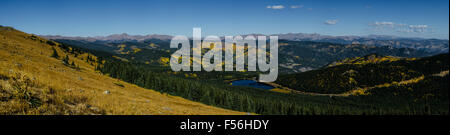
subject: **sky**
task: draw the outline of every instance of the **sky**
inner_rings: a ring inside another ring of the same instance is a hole
[[[102,36],[125,33],[136,35],[159,34],[192,36],[192,28],[197,27],[202,28],[202,35],[216,35],[221,36],[257,33],[264,34],[295,33],[313,33],[336,36],[354,35],[358,36],[375,35],[388,35],[404,37],[412,37],[449,39],[449,0],[443,0],[193,0],[189,1],[185,0],[38,0],[0,0],[0,25],[10,26],[28,33],[43,35],[86,36]]]

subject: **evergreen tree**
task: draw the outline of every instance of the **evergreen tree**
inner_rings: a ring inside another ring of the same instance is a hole
[[[64,65],[65,64],[69,64],[69,58],[67,54],[66,56],[63,60]]]
[[[52,57],[58,59],[59,57],[59,56],[55,48],[53,46],[52,48],[53,52],[51,56]]]

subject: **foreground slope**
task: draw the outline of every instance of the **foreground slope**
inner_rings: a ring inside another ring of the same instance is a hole
[[[142,88],[104,75],[94,70],[95,62],[90,62],[96,60],[95,56],[85,53],[74,54],[67,51],[73,51],[75,48],[63,48],[60,44],[32,35],[21,32],[12,28],[0,26],[0,114],[154,114],[158,115],[163,114],[245,114],[243,113],[214,107],[191,101],[178,97],[164,94],[151,90]]]

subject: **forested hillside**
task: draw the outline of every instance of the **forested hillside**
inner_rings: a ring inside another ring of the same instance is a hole
[[[346,59],[342,61],[333,63],[324,68],[307,72],[279,76],[277,83],[299,91],[322,93],[331,93],[336,94],[349,92],[356,90],[363,89],[367,87],[373,87],[379,85],[389,85],[393,83],[397,83],[406,81],[421,80],[425,77],[426,78],[438,73],[444,72],[449,70],[448,53],[430,57],[422,58],[399,58],[375,55],[370,55],[363,57],[359,57],[351,59]]]
[[[222,82],[210,82],[209,79],[214,80],[218,78],[204,78],[199,80],[194,78],[177,76],[170,73],[160,72],[153,67],[143,63],[123,61],[115,59],[110,59],[98,66],[98,70],[113,77],[147,88],[155,89],[163,93],[179,96],[195,101],[211,105],[239,111],[252,112],[259,114],[301,114],[305,115],[320,114],[332,115],[341,114],[375,114],[379,115],[384,114],[448,114],[448,108],[444,107],[446,98],[448,102],[448,97],[443,90],[448,89],[448,85],[433,84],[437,89],[432,91],[439,93],[438,101],[431,104],[426,100],[420,100],[410,101],[406,98],[398,99],[395,97],[384,97],[379,94],[374,94],[370,95],[364,94],[352,94],[345,96],[327,96],[291,93],[289,94],[279,93],[255,88],[247,87],[231,86]],[[286,80],[285,82],[289,84],[295,84]],[[413,65],[421,65],[418,63],[410,63]],[[440,78],[448,78],[448,74]],[[402,102],[393,102],[391,101],[402,100]],[[399,70],[390,70],[396,72]],[[396,76],[390,77],[395,78]]]
[[[387,46],[382,46],[378,47],[374,46],[369,46],[362,44],[343,44],[320,42],[298,41],[279,40],[279,61],[280,73],[284,74],[291,73],[302,72],[320,68],[332,62],[347,58],[360,57],[375,53],[377,54],[401,57],[419,57],[430,56],[434,54],[421,50],[417,50],[409,48],[394,48]],[[97,40],[93,41],[79,40],[59,39],[55,41],[91,50],[103,51],[113,53],[122,58],[131,59],[142,62],[157,64],[159,59],[163,58],[167,58],[177,49],[169,47],[170,41],[166,40],[151,39],[142,41],[131,40],[119,41],[101,41]]]

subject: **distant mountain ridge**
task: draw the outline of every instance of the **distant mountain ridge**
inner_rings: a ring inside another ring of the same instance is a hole
[[[294,33],[290,33],[286,34],[277,34],[281,40],[282,39],[296,41],[307,41],[326,42],[344,44],[362,44],[370,46],[390,46],[396,48],[411,48],[419,50],[422,50],[433,53],[442,53],[449,52],[449,40],[436,39],[414,38],[398,37],[394,36],[380,35],[356,36],[332,36],[316,34]]]
[[[281,39],[295,41],[305,41],[326,42],[344,44],[362,44],[372,46],[389,46],[395,48],[411,48],[419,50],[422,50],[433,53],[444,53],[449,52],[449,40],[437,39],[413,38],[399,37],[395,36],[381,35],[355,36],[334,36],[317,34],[297,33],[288,33],[284,34],[273,34],[269,36],[277,36]],[[136,41],[141,42],[147,40],[156,39],[166,41],[170,40],[174,36],[168,35],[160,35],[156,34],[146,35],[131,35],[124,33],[120,34],[115,34],[107,36],[83,37],[70,37],[55,35],[40,35],[48,39],[57,39],[78,40],[82,40],[91,42],[98,41],[114,42],[121,41]],[[248,34],[246,35],[241,35],[245,37],[250,35],[255,36],[268,36],[263,34]]]
[[[142,41],[150,39],[169,40],[174,36],[166,35],[151,34],[147,35],[131,35],[124,33],[121,34],[114,34],[106,36],[102,36],[86,37],[78,37],[80,36],[74,37],[65,36],[55,35],[41,35],[41,37],[44,37],[48,39],[58,39],[77,40],[82,40],[91,42],[98,41]]]
[[[250,34],[240,35],[244,37],[249,36],[279,36],[279,39],[299,41],[317,41],[324,40],[339,39],[345,41],[353,41],[359,39],[364,39],[387,40],[397,40],[401,39],[418,40],[443,40],[445,39],[436,39],[430,38],[430,39],[414,37],[401,37],[385,35],[379,35],[357,36],[352,35],[346,36],[337,36],[323,35],[315,33],[310,34],[306,33],[297,33],[275,34],[270,34],[270,35],[255,33]],[[137,40],[154,39],[167,40],[172,38],[174,36],[168,35],[157,34],[139,35],[130,35],[126,33],[120,34],[113,34],[105,36],[89,36],[85,37],[79,36],[72,36],[50,35],[39,35],[39,36],[48,38],[53,39],[63,39],[84,40],[101,40],[105,41],[110,40]]]

